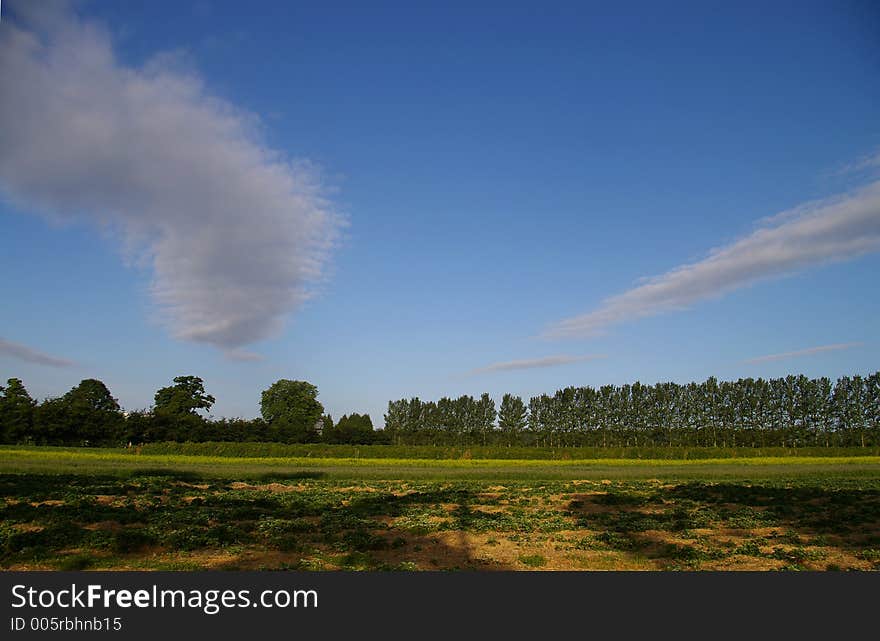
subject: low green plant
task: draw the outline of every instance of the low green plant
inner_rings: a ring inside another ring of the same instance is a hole
[[[519,556],[519,561],[523,564],[530,567],[541,567],[547,564],[546,558],[539,554],[535,554],[533,555],[523,555]]]

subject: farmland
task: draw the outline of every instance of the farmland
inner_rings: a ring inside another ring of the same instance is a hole
[[[158,569],[457,570],[874,570],[880,568],[880,456],[782,456],[675,459],[568,458],[529,459],[230,456],[58,448],[0,447],[0,567],[7,569]]]

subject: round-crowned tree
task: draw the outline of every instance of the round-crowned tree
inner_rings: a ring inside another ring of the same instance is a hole
[[[316,386],[304,381],[280,379],[261,393],[261,413],[263,418],[269,425],[273,440],[290,443],[301,442],[310,442],[317,439],[318,425],[324,412],[323,406],[317,399],[318,391]]]
[[[102,381],[95,379],[85,379],[64,395],[61,400],[66,416],[67,429],[64,430],[69,440],[74,444],[106,445],[121,441],[124,429],[124,420],[119,404]]]

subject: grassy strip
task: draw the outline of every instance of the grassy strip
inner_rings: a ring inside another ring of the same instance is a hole
[[[203,443],[153,443],[142,445],[142,454],[179,454],[240,457],[284,457],[425,459],[440,460],[445,459],[542,460],[643,459],[696,459],[813,456],[829,457],[850,456],[880,456],[880,447],[860,448],[810,447],[803,448],[695,447],[644,446],[638,447],[516,447],[494,446],[416,446],[250,443],[207,442]]]
[[[444,478],[479,479],[668,478],[758,478],[813,475],[825,476],[847,475],[880,477],[880,457],[777,457],[689,460],[638,460],[610,459],[549,461],[545,460],[450,460],[337,458],[331,459],[263,457],[255,458],[179,455],[136,455],[97,449],[57,449],[37,448],[27,449],[1,448],[0,453],[0,471],[18,473],[128,474],[146,471],[193,474],[209,477],[234,476],[242,478],[333,478],[368,479]]]
[[[764,448],[736,447],[647,447],[561,447],[443,446],[350,445],[212,442],[196,443],[162,442],[145,444],[139,448],[103,448],[99,451],[133,455],[139,450],[142,455],[184,455],[241,458],[314,458],[347,459],[351,458],[443,460],[447,459],[508,460],[594,460],[617,459],[683,460],[758,458],[821,457],[826,458],[880,456],[880,447],[853,448],[817,447],[793,448],[772,447]],[[4,449],[46,451],[83,451],[83,448],[31,446],[0,446],[1,453]]]
[[[310,468],[345,466],[350,467],[402,466],[411,467],[470,468],[492,467],[575,466],[644,466],[648,467],[733,465],[741,466],[788,465],[827,465],[830,459],[823,457],[755,457],[731,459],[619,459],[615,458],[579,460],[493,459],[441,459],[437,460],[402,458],[328,458],[294,457],[240,457],[169,454],[133,454],[97,449],[86,449],[48,450],[3,448],[0,452],[0,461],[17,458],[64,461],[74,460],[85,461],[108,461],[175,464],[199,464],[228,465],[233,464],[280,465]],[[832,458],[834,465],[861,464],[880,464],[880,456],[849,456]]]

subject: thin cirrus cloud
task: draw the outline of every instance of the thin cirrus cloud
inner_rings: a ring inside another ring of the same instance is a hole
[[[606,358],[606,355],[555,355],[545,357],[530,359],[516,360],[496,363],[470,371],[471,375],[510,371],[553,367],[557,366]]]
[[[752,364],[776,361],[799,357],[812,355],[825,352],[843,350],[849,349],[862,346],[865,343],[857,342],[851,342],[849,343],[842,343],[819,346],[793,351],[756,357],[742,361],[747,364]]]
[[[116,57],[110,36],[98,25],[80,18],[62,4],[14,3],[13,21],[6,14],[0,28],[0,95],[0,194],[22,209],[64,220],[85,220],[111,233],[126,258],[152,267],[151,293],[161,320],[176,338],[214,345],[238,360],[255,359],[240,347],[278,334],[288,316],[306,300],[323,275],[343,221],[327,198],[319,172],[306,161],[291,161],[262,142],[259,118],[212,94],[196,74],[182,68],[179,56],[160,55],[139,68],[125,64]]]
[[[865,155],[853,162],[845,165],[835,172],[836,175],[852,174],[866,172],[876,171],[880,166],[880,151],[876,151]]]
[[[0,338],[0,356],[4,356],[14,358],[25,362],[52,367],[62,368],[74,365],[72,361],[62,358],[46,354],[28,347],[24,345]]]
[[[700,301],[718,297],[761,280],[787,275],[819,264],[850,259],[880,250],[880,181],[874,181],[859,189],[834,198],[808,204],[761,221],[760,226],[745,238],[711,251],[704,260],[680,266],[655,277],[621,294],[606,299],[593,311],[561,321],[549,327],[543,334],[548,338],[571,338],[595,336],[614,325],[677,310],[683,310]]]

